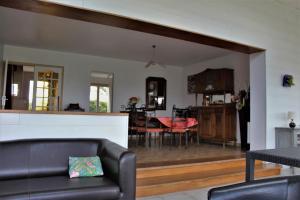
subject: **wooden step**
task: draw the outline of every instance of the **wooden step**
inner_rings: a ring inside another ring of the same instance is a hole
[[[235,183],[244,181],[245,177],[245,159],[237,159],[233,160],[216,162],[187,165],[150,168],[151,169],[137,169],[137,197],[140,197],[156,195],[174,192],[189,190],[202,188],[222,185]],[[266,165],[262,164],[262,162],[256,162],[255,173],[255,177],[259,178],[271,176],[275,176],[280,174],[280,167],[272,164]]]
[[[227,174],[235,173],[237,172],[241,172],[245,170],[245,159],[237,159],[235,160],[231,160],[219,162],[205,163],[201,163],[189,165],[171,166],[167,167],[144,169],[138,169],[137,174],[137,186],[151,185],[155,184],[168,183],[179,181],[196,179],[222,175]],[[262,162],[258,161],[260,162],[256,162],[256,167],[261,166]]]
[[[219,161],[209,162],[200,163],[181,165],[177,165],[161,167],[141,168],[137,168],[137,179],[141,179],[158,177],[167,176],[171,176],[183,174],[185,175],[188,173],[205,173],[210,171],[214,171],[219,172],[224,169],[241,168],[245,169],[245,159],[234,159],[232,160]],[[257,161],[255,162],[256,166],[261,165],[262,165],[262,161]]]

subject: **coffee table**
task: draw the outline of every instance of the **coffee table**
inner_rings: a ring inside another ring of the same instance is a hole
[[[269,149],[265,150],[249,151],[246,154],[246,182],[248,182],[254,180],[254,174],[255,160],[259,160],[264,161],[280,164],[287,165],[294,167],[300,167],[300,148],[296,147],[291,147],[287,148]]]

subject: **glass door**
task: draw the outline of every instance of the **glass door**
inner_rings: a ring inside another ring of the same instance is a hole
[[[32,109],[38,111],[59,111],[60,109],[61,96],[62,90],[61,91],[62,75],[62,68],[50,67],[41,67],[37,66],[35,67],[34,76],[32,105]]]

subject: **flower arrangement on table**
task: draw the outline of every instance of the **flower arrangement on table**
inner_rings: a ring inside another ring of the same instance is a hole
[[[130,97],[128,101],[128,105],[132,107],[135,107],[138,102],[139,102],[140,98],[138,97],[132,96],[134,97]]]

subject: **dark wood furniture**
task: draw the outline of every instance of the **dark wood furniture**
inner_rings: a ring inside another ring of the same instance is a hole
[[[166,110],[166,105],[167,99],[166,92],[167,82],[165,78],[155,77],[148,77],[146,80],[146,108],[149,109],[162,110]]]
[[[225,95],[228,94],[234,94],[234,70],[225,68],[220,69],[207,69],[202,72],[188,77],[188,92],[191,94],[195,94],[196,100],[197,101],[198,94],[203,94],[203,103],[202,107],[197,105],[191,109],[196,113],[197,113],[198,119],[200,125],[198,129],[198,134],[202,140],[213,142],[222,143],[225,147],[225,144],[231,141],[236,142],[236,109],[235,104],[226,102]],[[213,102],[213,95],[223,95],[222,99],[217,102]]]
[[[193,107],[194,110],[197,109],[199,113],[198,118],[199,123],[198,134],[202,140],[215,143],[221,143],[224,145],[230,141],[236,142],[236,109],[234,104],[226,104],[222,105],[215,105],[207,106]]]
[[[219,69],[207,69],[197,74],[188,76],[188,93],[193,94],[215,94],[234,93],[234,70],[232,69],[223,68]]]
[[[287,165],[294,167],[300,167],[300,148],[294,147],[288,147],[290,148],[269,149],[265,150],[249,151],[246,154],[246,182],[248,182],[254,180],[254,176],[255,160],[259,160],[264,161],[280,164]]]

